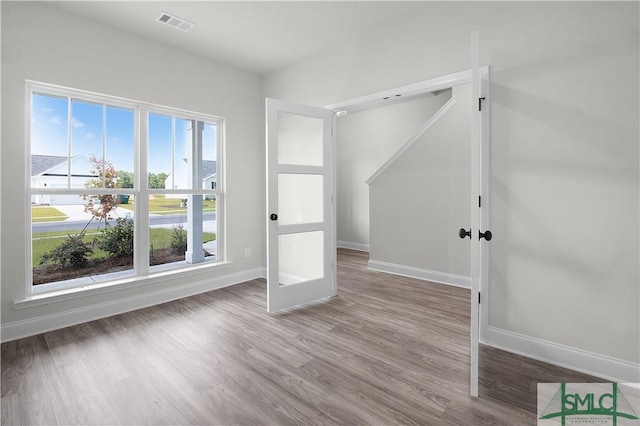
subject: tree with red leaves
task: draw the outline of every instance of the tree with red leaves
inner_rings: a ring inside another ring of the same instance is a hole
[[[91,221],[96,220],[100,222],[104,221],[105,227],[108,226],[108,220],[113,219],[111,214],[117,207],[119,203],[119,199],[118,195],[110,194],[91,195],[85,194],[82,197],[86,203],[84,209],[85,212],[91,213],[92,216],[89,222],[82,231],[83,234]],[[92,165],[90,171],[92,175],[97,176],[97,178],[88,180],[85,184],[85,188],[108,189],[117,188],[117,182],[118,174],[111,162],[104,159],[99,159],[92,155],[89,160]]]

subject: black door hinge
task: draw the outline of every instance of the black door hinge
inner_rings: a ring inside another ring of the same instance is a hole
[[[482,111],[482,101],[485,100],[485,97],[480,97],[478,100],[478,110],[481,111]]]
[[[482,293],[478,292],[478,304],[482,303],[481,302],[481,294]]]
[[[478,207],[481,208],[481,196],[479,196],[478,199]]]

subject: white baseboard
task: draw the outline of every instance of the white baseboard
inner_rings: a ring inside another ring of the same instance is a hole
[[[470,277],[447,273],[423,269],[415,267],[373,260],[369,260],[368,264],[368,268],[372,270],[403,276],[420,279],[443,284],[466,288],[470,288],[471,284]]]
[[[359,251],[365,252],[369,252],[369,244],[357,243],[353,242],[341,241],[337,241],[337,247],[340,248],[344,248]]]
[[[263,277],[262,267],[249,270],[193,282],[182,286],[163,289],[133,296],[56,313],[8,323],[3,323],[1,327],[1,342],[5,342],[103,318],[171,301],[244,282]]]
[[[488,327],[485,344],[500,349],[544,362],[620,383],[640,383],[640,364],[635,363],[579,349],[494,327]]]

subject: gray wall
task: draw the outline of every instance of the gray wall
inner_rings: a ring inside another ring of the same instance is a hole
[[[470,273],[470,245],[468,239],[462,240],[457,235],[459,227],[469,228],[470,218],[470,138],[471,134],[470,121],[471,98],[470,84],[452,88],[456,103],[445,115],[379,176],[370,184],[370,224],[371,230],[370,261],[379,261],[431,271],[468,277]]]
[[[2,10],[2,157],[2,293],[1,304],[3,325],[39,315],[51,314],[187,284],[194,281],[261,267],[263,262],[263,217],[264,167],[263,102],[259,77],[147,39],[55,9],[45,4],[27,2],[15,3],[2,1]],[[234,262],[233,267],[222,271],[196,274],[187,280],[173,279],[141,287],[16,311],[12,303],[25,297],[26,290],[24,258],[28,241],[25,220],[28,203],[24,192],[27,185],[24,167],[27,149],[25,135],[25,78],[34,80],[225,117],[226,121],[227,219],[226,225],[228,258]],[[252,257],[244,258],[244,247],[251,247]]]
[[[336,175],[338,183],[336,212],[337,216],[337,239],[340,243],[356,247],[367,248],[369,244],[369,188],[365,181],[383,165],[418,129],[435,112],[451,97],[451,91],[445,91],[437,96],[432,95],[386,106],[350,113],[338,119],[336,137]]]
[[[470,68],[470,31],[478,29],[481,35],[481,63],[491,65],[491,167],[492,187],[491,298],[489,326],[636,363],[640,362],[639,269],[639,56],[638,3],[590,2],[502,2],[442,3],[422,2],[422,10],[373,29],[365,38],[337,46],[330,52],[290,66],[265,76],[265,95],[318,105],[323,105]]]

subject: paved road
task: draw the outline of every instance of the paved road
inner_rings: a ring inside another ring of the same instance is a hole
[[[46,222],[33,224],[33,232],[71,231],[75,230],[80,231],[87,223],[86,219],[81,221]],[[180,214],[178,215],[172,215],[150,216],[150,226],[161,225],[168,225],[181,223],[186,224],[186,214]],[[203,220],[208,221],[216,220],[216,213],[212,212],[203,214]],[[99,222],[93,220],[87,229],[97,229]],[[108,222],[111,224],[116,224],[115,220]],[[101,228],[104,224],[100,224]]]

